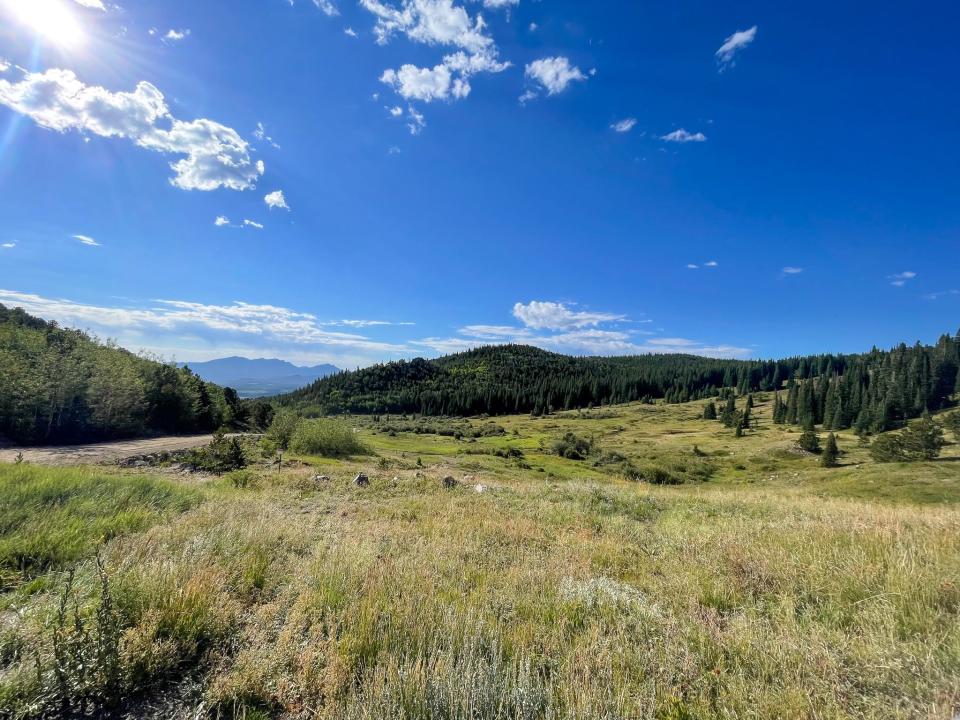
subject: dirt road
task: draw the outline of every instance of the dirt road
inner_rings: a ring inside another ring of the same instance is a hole
[[[208,444],[212,439],[213,435],[201,435],[197,436],[178,436],[120,441],[83,445],[22,448],[0,448],[0,462],[14,462],[18,454],[22,452],[24,461],[37,464],[50,465],[69,465],[96,464],[135,456],[167,451],[183,450]]]

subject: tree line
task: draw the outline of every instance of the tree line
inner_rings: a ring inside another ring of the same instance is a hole
[[[255,419],[269,425],[270,408],[242,403],[233,390],[205,382],[190,370],[131,353],[108,342],[101,342],[80,331],[62,328],[19,310],[0,307],[0,435],[22,444],[55,443],[133,437],[151,433],[199,433],[251,423]]]
[[[960,393],[960,334],[942,336],[934,346],[902,344],[888,351],[874,350],[858,355],[826,354],[760,361],[723,360],[684,355],[653,355],[609,358],[565,356],[526,346],[490,346],[433,360],[418,359],[393,362],[322,378],[306,388],[276,398],[277,403],[311,415],[399,413],[460,416],[524,413],[545,414],[553,411],[663,398],[670,403],[764,391],[775,391],[776,421],[800,425],[823,424],[827,430],[857,427],[869,433],[902,427],[907,420],[948,406],[954,393]]]

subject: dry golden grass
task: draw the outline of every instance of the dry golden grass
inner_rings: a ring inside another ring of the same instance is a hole
[[[122,636],[119,649],[128,707],[135,717],[337,718],[893,718],[952,718],[960,703],[960,464],[950,460],[906,466],[874,466],[852,436],[841,436],[844,467],[826,471],[791,447],[796,434],[766,424],[745,439],[696,418],[701,404],[669,407],[627,406],[539,419],[499,418],[508,435],[463,443],[436,436],[377,433],[364,421],[363,439],[379,456],[338,462],[309,457],[310,466],[258,472],[254,486],[238,490],[222,479],[200,489],[206,501],[152,527],[113,539],[103,551]],[[27,585],[2,597],[18,618],[0,626],[0,702],[10,717],[32,717],[44,692],[35,670],[51,666],[50,636],[61,580],[52,574],[41,587]],[[592,463],[564,460],[537,449],[569,429],[640,462],[709,463],[714,476],[708,483],[661,487],[629,482]],[[95,608],[101,592],[93,563],[84,562],[76,579],[79,606]],[[488,454],[509,445],[525,450],[520,462]],[[371,476],[370,488],[356,488],[350,480],[361,469]],[[440,480],[450,474],[462,482],[451,491]],[[311,480],[316,471],[332,476],[328,484]],[[694,443],[707,457],[695,460]]]

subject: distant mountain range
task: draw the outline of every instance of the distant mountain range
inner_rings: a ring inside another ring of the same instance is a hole
[[[289,362],[276,359],[252,359],[241,357],[230,357],[204,362],[182,363],[206,381],[233,388],[244,398],[262,397],[285,393],[304,387],[319,379],[340,372],[339,368],[329,364],[306,367],[296,366]]]

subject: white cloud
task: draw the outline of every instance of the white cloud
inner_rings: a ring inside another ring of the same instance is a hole
[[[0,247],[1,247],[5,249],[11,249],[15,247],[17,243],[13,242],[7,242],[0,245]]]
[[[594,326],[603,323],[625,320],[626,316],[617,314],[580,311],[571,310],[566,304],[553,302],[532,301],[526,304],[516,303],[513,309],[513,315],[526,326],[533,329],[549,329],[558,330]]]
[[[42,127],[59,132],[73,130],[105,137],[126,138],[143,148],[158,152],[187,156],[170,164],[175,174],[170,183],[181,189],[207,191],[222,188],[241,190],[253,188],[259,176],[263,174],[263,165],[252,160],[248,145],[235,130],[208,119],[181,121],[172,116],[162,93],[150,83],[140,82],[134,91],[113,93],[101,87],[84,85],[70,70],[52,69],[42,73],[27,73],[20,82],[14,83],[0,79],[0,103],[32,119]]]
[[[214,224],[217,227],[221,227],[230,225],[230,220],[226,217],[221,215],[216,218]]]
[[[264,229],[264,225],[254,221],[248,219],[244,219],[243,224],[245,227],[249,227],[255,229],[260,230]]]
[[[395,106],[393,107],[388,107],[387,109],[391,116],[395,118],[400,118],[403,114],[403,108],[399,106]]]
[[[887,277],[891,280],[891,285],[897,287],[903,287],[907,282],[916,278],[918,274],[912,271],[905,271],[900,273],[895,274]]]
[[[70,236],[77,240],[81,243],[88,246],[98,246],[101,244],[93,238],[85,235],[78,234]]]
[[[699,269],[699,265],[690,263],[692,264],[687,264],[686,268],[693,270]]]
[[[2,58],[0,58],[0,73],[6,72],[11,66],[9,62]]]
[[[313,0],[314,4],[329,17],[339,16],[340,12],[331,0]]]
[[[102,11],[106,11],[106,8],[101,0],[73,0],[78,4],[84,7],[88,8],[97,9]]]
[[[610,126],[615,132],[622,133],[628,133],[637,125],[637,118],[630,117],[615,122]]]
[[[701,132],[691,133],[682,128],[661,137],[661,140],[668,142],[684,143],[695,142],[705,142],[708,138]]]
[[[527,65],[525,69],[525,75],[529,80],[533,81],[545,90],[548,95],[555,95],[564,91],[571,82],[587,80],[587,76],[577,67],[572,65],[567,57],[558,56],[539,59]],[[527,96],[533,91],[524,94],[525,99],[533,99]]]
[[[705,267],[711,268],[715,268],[719,266],[719,265],[718,261],[712,260],[705,263]]]
[[[284,194],[281,190],[277,190],[266,195],[264,201],[272,210],[273,208],[290,210],[290,208],[286,201]]]
[[[454,5],[452,0],[405,0],[398,6],[374,0],[360,0],[362,6],[377,17],[374,30],[378,43],[385,44],[395,33],[403,33],[410,41],[431,45],[452,46],[460,50],[444,57],[441,62],[432,67],[420,67],[407,63],[396,69],[387,69],[379,79],[405,99],[427,102],[466,98],[472,90],[468,78],[479,73],[498,73],[510,67],[510,63],[498,61],[498,50],[492,38],[486,33],[486,24],[479,15],[473,20],[464,8]]]
[[[801,274],[804,270],[803,268],[794,266],[787,266],[782,268],[782,272],[786,275],[792,275]]]
[[[510,8],[519,4],[519,0],[483,0],[484,7],[491,9],[495,9]]]
[[[344,34],[354,38],[358,38],[359,36],[357,32],[351,27],[346,27],[344,30]]]
[[[528,27],[529,32],[533,33],[537,31],[539,27],[537,23],[532,21]]]
[[[191,29],[184,29],[180,30],[170,29],[164,36],[164,41],[173,42],[178,42],[183,40],[191,34]]]
[[[722,70],[735,64],[735,58],[738,52],[745,48],[752,43],[756,36],[757,30],[757,25],[743,31],[737,31],[727,38],[721,47],[717,50],[715,54]]]

